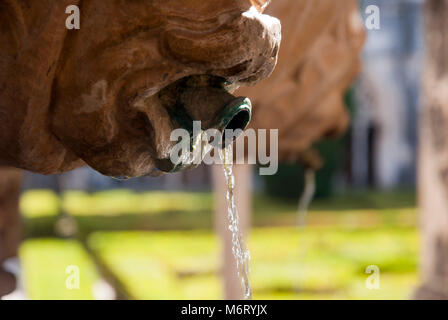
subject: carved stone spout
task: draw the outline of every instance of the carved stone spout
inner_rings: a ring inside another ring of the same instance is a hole
[[[171,133],[178,128],[186,129],[190,135],[191,147],[193,147],[195,137],[193,127],[194,121],[198,121],[202,130],[213,128],[219,130],[223,137],[225,129],[245,129],[251,118],[252,107],[249,99],[242,97],[235,98],[231,93],[232,87],[221,78],[206,76],[191,76],[177,81],[163,89],[158,94],[135,101],[132,105],[141,112],[141,117],[147,122],[146,127],[148,131],[147,136],[150,144],[156,148],[155,164],[157,169],[166,172],[178,171],[184,168],[191,167],[190,165],[178,166],[170,160],[171,150],[178,141],[170,139]]]
[[[189,127],[191,120],[201,120],[202,126],[220,129],[228,125],[244,128],[250,118],[250,103],[243,99],[237,99],[230,94],[236,87],[254,84],[268,76],[276,64],[280,38],[280,24],[278,20],[261,13],[267,4],[266,0],[168,0],[112,1],[94,0],[80,2],[71,0],[52,1],[5,0],[0,3],[0,122],[0,164],[12,166],[47,174],[65,171],[87,164],[105,175],[131,177],[156,174],[173,169],[167,162],[167,155],[172,144],[169,140],[169,132],[175,127]],[[80,5],[81,25],[80,30],[67,30],[65,23],[67,5]]]

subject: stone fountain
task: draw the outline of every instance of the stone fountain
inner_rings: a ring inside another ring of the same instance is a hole
[[[240,86],[252,85],[269,76],[276,64],[280,41],[280,21],[263,13],[268,0],[184,0],[107,1],[51,0],[32,1],[20,0],[5,0],[0,3],[0,122],[0,165],[18,168],[44,174],[52,174],[67,171],[87,164],[105,175],[120,177],[133,177],[159,174],[181,169],[170,166],[169,153],[172,143],[169,139],[171,130],[180,127],[188,127],[190,120],[200,120],[206,127],[222,130],[232,122],[244,129],[250,117],[250,104],[240,113],[232,92]],[[5,259],[16,254],[17,244],[13,239],[19,230],[3,221],[17,217],[17,197],[10,194],[8,204],[0,213],[0,265]],[[81,23],[80,30],[66,28],[66,7],[79,5]],[[11,276],[0,269],[0,296],[11,289]],[[18,174],[11,174],[16,182],[20,179]]]
[[[155,175],[181,169],[171,166],[168,156],[172,143],[169,139],[169,131],[180,127],[187,128],[190,120],[201,120],[205,127],[223,130],[236,117],[239,128],[246,127],[248,115],[236,112],[234,93],[252,98],[254,107],[254,128],[280,128],[279,143],[280,161],[302,161],[313,167],[319,167],[319,159],[311,149],[312,143],[324,136],[338,134],[345,129],[348,119],[342,103],[342,94],[358,70],[358,55],[364,38],[354,0],[276,0],[267,7],[268,0],[185,0],[181,2],[171,0],[116,1],[43,0],[39,1],[5,0],[0,3],[0,89],[0,137],[0,165],[19,168],[45,174],[64,172],[86,164],[106,175],[120,177]],[[16,254],[18,227],[13,228],[5,221],[17,218],[17,197],[13,196],[0,213],[0,262]],[[66,6],[80,4],[81,26],[80,30],[66,30]],[[0,269],[0,296],[11,289],[11,276]],[[280,22],[270,15],[281,17],[284,37],[278,69],[266,80],[276,65],[280,40]],[[20,171],[13,171],[8,182],[1,180],[0,185],[20,181]],[[257,87],[245,87],[257,83]]]

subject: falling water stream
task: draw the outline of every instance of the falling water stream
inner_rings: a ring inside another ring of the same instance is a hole
[[[233,172],[232,144],[228,145],[221,154],[227,190],[226,199],[227,197],[228,209],[227,208],[229,224],[229,229],[232,234],[232,250],[236,265],[238,276],[241,282],[242,288],[244,292],[244,298],[247,300],[252,298],[252,291],[249,279],[249,270],[250,254],[248,250],[246,249],[242,239],[241,231],[239,227],[239,216],[234,196],[235,178]]]
[[[306,224],[306,220],[308,212],[309,207],[314,196],[316,187],[315,183],[315,171],[312,169],[306,169],[305,174],[304,185],[304,189],[298,203],[298,227],[304,227]]]

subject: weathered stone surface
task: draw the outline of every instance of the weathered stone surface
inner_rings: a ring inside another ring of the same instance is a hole
[[[221,81],[216,87],[225,92],[239,85],[253,84],[269,75],[276,63],[280,37],[279,21],[261,13],[267,3],[263,0],[175,0],[104,1],[42,0],[38,1],[6,0],[0,3],[0,122],[0,164],[18,167],[36,172],[48,174],[69,170],[86,163],[103,174],[115,176],[138,176],[157,173],[157,162],[166,160],[166,136],[174,126],[172,117],[160,102],[159,95],[163,88],[182,78],[200,75],[209,75],[212,82]],[[81,30],[66,30],[66,6],[81,4]],[[212,101],[204,101],[195,107],[200,117],[213,116],[221,106],[212,105]]]
[[[319,167],[321,162],[318,155],[311,148],[312,144],[324,137],[337,135],[345,131],[348,123],[348,115],[344,106],[343,95],[357,73],[360,65],[359,57],[365,36],[356,0],[335,1],[331,0],[275,0],[270,5],[266,13],[279,17],[282,24],[282,45],[279,55],[278,65],[270,77],[253,87],[242,88],[237,92],[247,96],[252,100],[255,110],[251,126],[255,128],[279,129],[279,161],[292,162],[300,161],[311,167]]]

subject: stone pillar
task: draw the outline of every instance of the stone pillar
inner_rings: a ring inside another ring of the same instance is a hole
[[[228,228],[226,192],[227,191],[223,169],[222,165],[216,165],[212,167],[215,198],[215,228],[219,238],[221,247],[221,264],[222,262],[221,272],[224,288],[224,299],[233,300],[243,298],[243,293],[240,281],[237,276],[237,272],[232,250],[231,233]],[[251,220],[252,204],[252,174],[253,166],[249,165],[234,165],[235,185],[235,196],[236,203],[239,213],[240,230],[242,230],[244,238],[244,242],[247,246],[247,237]]]
[[[415,299],[448,299],[448,21],[448,0],[428,0],[425,7],[426,39],[426,63],[423,77],[424,101],[420,126],[419,174],[419,182],[418,186],[422,239],[421,266],[422,286],[415,292]]]
[[[12,274],[3,269],[3,264],[6,260],[17,256],[21,235],[21,228],[19,212],[19,197],[21,186],[21,180],[22,170],[4,167],[0,167],[0,297],[13,291],[16,285],[16,279]]]

